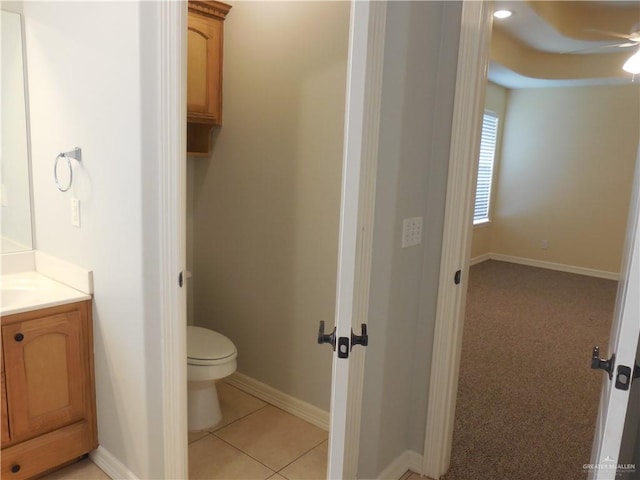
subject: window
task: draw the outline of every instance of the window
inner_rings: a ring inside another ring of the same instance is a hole
[[[495,153],[498,129],[498,116],[494,113],[489,111],[485,111],[483,118],[477,180],[475,205],[473,221],[476,224],[484,223],[489,221],[491,191]]]

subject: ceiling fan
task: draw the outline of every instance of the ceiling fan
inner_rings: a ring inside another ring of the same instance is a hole
[[[637,47],[635,53],[630,56],[623,65],[622,68],[627,72],[635,75],[640,74],[640,24],[637,24],[634,29],[630,34],[620,34],[622,33],[590,29],[584,29],[587,31],[601,34],[620,39],[625,39],[627,42],[621,42],[616,44],[608,45],[599,48],[624,48]]]

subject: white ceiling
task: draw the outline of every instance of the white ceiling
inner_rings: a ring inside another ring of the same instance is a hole
[[[513,15],[506,19],[494,19],[494,28],[499,28],[530,47],[536,50],[561,54],[589,54],[606,55],[612,53],[629,52],[630,56],[638,47],[622,49],[613,45],[626,42],[623,38],[610,37],[603,33],[603,41],[586,41],[578,40],[564,36],[537,14],[526,1],[508,0],[496,0],[494,4],[495,10],[504,9],[512,11]],[[570,86],[625,83],[629,83],[629,80],[619,79],[544,80],[531,78],[520,75],[494,62],[490,62],[489,79],[494,82],[509,88],[524,88]],[[640,7],[640,3],[636,0],[608,1],[589,2],[593,5],[604,5],[608,8],[628,8],[632,6]],[[633,32],[618,32],[622,34],[628,34]]]
[[[568,80],[553,80],[532,78],[521,75],[495,62],[490,61],[488,77],[490,81],[509,89],[526,88],[568,87],[606,85],[624,85],[630,83],[627,78],[574,79]]]

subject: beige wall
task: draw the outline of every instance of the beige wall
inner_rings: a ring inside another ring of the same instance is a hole
[[[366,350],[358,478],[378,478],[383,469],[407,450],[423,453],[432,347],[438,289],[455,84],[458,46],[460,31],[461,2],[436,2],[394,1],[388,3],[384,57],[371,278],[369,305],[369,344]],[[403,218],[423,216],[425,227],[422,245],[402,249],[400,244]]]
[[[640,88],[636,85],[609,86],[512,90],[509,95],[506,125],[503,140],[503,151],[491,235],[491,252],[611,272],[619,272],[632,180],[640,129]],[[541,240],[548,240],[548,250],[541,249]]]
[[[470,258],[473,259],[484,256],[490,253],[491,249],[491,224],[484,224],[473,227],[473,233],[471,250],[471,254]]]
[[[498,130],[498,143],[496,147],[494,166],[494,185],[491,193],[490,214],[491,219],[495,210],[495,203],[497,195],[496,191],[497,181],[499,177],[501,156],[502,156],[502,145],[500,140],[503,135],[504,128],[506,121],[506,110],[508,99],[508,90],[492,82],[488,82],[485,93],[485,109],[493,111],[499,115]],[[492,223],[474,226],[471,251],[471,258],[477,257],[488,254],[491,250]]]
[[[234,2],[225,24],[223,126],[215,133],[212,157],[189,162],[196,166],[193,181],[194,315],[196,325],[212,328],[228,336],[238,348],[238,370],[281,391],[327,410],[329,406],[332,350],[315,342],[320,319],[332,329],[334,314],[349,14],[349,2],[241,2]]]

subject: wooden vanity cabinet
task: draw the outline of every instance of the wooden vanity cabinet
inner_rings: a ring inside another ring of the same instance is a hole
[[[4,361],[2,353],[2,349],[0,347],[0,358],[1,380],[1,444],[3,445],[8,444],[9,440],[9,436],[8,417],[7,408],[6,389],[5,382],[4,365]]]
[[[2,344],[3,362],[2,385],[2,449],[0,476],[4,479],[24,479],[33,477],[88,453],[98,446],[96,421],[91,300],[6,316],[2,318]]]
[[[196,155],[208,155],[209,150],[211,127],[222,123],[222,68],[223,46],[223,21],[232,6],[216,1],[188,1],[188,46],[187,69],[187,149],[188,153]]]

